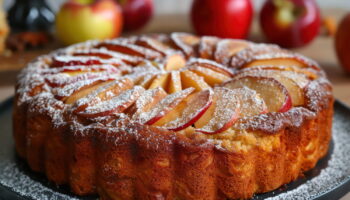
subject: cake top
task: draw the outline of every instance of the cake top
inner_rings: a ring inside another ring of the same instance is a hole
[[[218,138],[229,132],[246,129],[268,133],[273,133],[286,126],[300,126],[305,118],[313,118],[318,111],[328,105],[329,99],[332,95],[331,86],[317,63],[301,55],[282,49],[275,45],[257,44],[242,40],[216,38],[207,36],[201,37],[186,33],[173,33],[169,35],[158,34],[138,36],[101,41],[90,41],[65,48],[39,58],[29,64],[19,75],[16,95],[18,104],[28,104],[33,109],[39,109],[50,114],[56,125],[73,122],[86,125],[96,123],[111,126],[116,125],[115,120],[122,120],[166,129],[172,132],[206,135],[210,138]]]

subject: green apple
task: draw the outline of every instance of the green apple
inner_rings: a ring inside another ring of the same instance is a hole
[[[120,35],[122,28],[123,21],[121,7],[113,0],[69,0],[63,5],[57,14],[56,19],[56,30],[58,38],[65,44],[68,45],[81,42],[88,40],[95,39],[103,39],[114,38]]]

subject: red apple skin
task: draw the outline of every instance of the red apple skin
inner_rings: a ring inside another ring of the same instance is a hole
[[[221,37],[226,38],[235,38],[242,39],[247,37],[249,31],[253,16],[253,9],[251,1],[252,0],[194,0],[192,5],[191,12],[191,19],[193,27],[196,33],[200,35],[209,35]]]
[[[103,64],[98,60],[89,60],[85,62],[83,62],[79,60],[72,60],[67,62],[63,61],[61,61],[54,59],[51,67],[56,68],[65,66],[69,66],[84,65],[94,65]]]
[[[89,74],[85,77],[84,78],[81,74],[81,76],[73,77],[66,82],[54,82],[47,78],[45,79],[49,86],[54,88],[57,87],[62,87],[69,84],[72,84],[78,81],[85,80],[90,80],[96,78],[100,77],[99,76],[98,74]]]
[[[349,74],[350,74],[350,13],[343,18],[338,27],[338,28],[335,39],[335,46],[337,55],[340,62],[344,70]]]
[[[279,112],[286,112],[292,108],[292,100],[290,95],[288,95],[288,97],[284,104],[278,111]]]
[[[120,4],[122,7],[123,16],[124,20],[124,25],[123,29],[126,31],[134,31],[139,29],[146,25],[152,17],[154,8],[153,4],[153,0],[118,0]]]
[[[174,128],[167,128],[170,130],[175,131],[179,131],[184,129],[188,127],[193,124],[200,119],[200,118],[208,109],[212,104],[214,102],[210,101],[203,107],[202,107],[200,112],[190,120],[186,123],[178,127]]]
[[[236,112],[235,113],[231,118],[230,120],[225,123],[222,127],[212,132],[206,131],[202,129],[194,129],[198,132],[199,132],[210,135],[217,134],[223,132],[232,126],[240,117],[239,112],[240,114],[240,109],[238,108],[236,108]]]
[[[273,4],[273,0],[267,0],[263,6],[260,15],[260,24],[263,31],[266,37],[270,42],[275,43],[283,47],[290,48],[294,48],[303,46],[309,43],[318,35],[321,23],[320,11],[315,1],[316,0],[289,0],[298,8],[303,9],[302,14],[294,19],[294,21],[289,24],[284,26],[280,24],[276,16],[279,9]]]
[[[121,32],[123,25],[123,21],[122,10],[120,6],[113,0],[91,0],[91,2],[82,0],[70,0],[63,4],[61,8],[56,15],[56,19],[55,26],[58,38],[65,44],[68,45],[81,42],[92,39],[101,39],[114,38],[119,36]]]

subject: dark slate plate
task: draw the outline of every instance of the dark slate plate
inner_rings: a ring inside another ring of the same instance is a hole
[[[350,108],[336,100],[333,128],[333,139],[331,143],[330,149],[326,157],[319,161],[316,167],[305,174],[305,177],[299,179],[272,192],[267,193],[254,196],[253,200],[268,199],[325,199],[338,199],[350,191]],[[7,199],[19,200],[38,199],[42,200],[47,199],[97,199],[97,196],[79,197],[72,194],[67,187],[58,187],[49,182],[43,175],[31,172],[26,163],[17,157],[14,149],[14,145],[12,137],[12,98],[0,104],[0,200]]]

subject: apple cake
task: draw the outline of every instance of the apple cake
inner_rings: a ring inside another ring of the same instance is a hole
[[[333,104],[332,87],[325,74],[315,61],[271,44],[256,44],[248,41],[205,36],[201,37],[186,33],[173,33],[169,35],[154,34],[100,41],[91,41],[71,46],[37,58],[21,71],[16,86],[13,117],[13,131],[17,152],[34,171],[44,173],[49,180],[58,185],[67,184],[76,195],[98,194],[102,199],[247,199],[255,194],[271,191],[296,179],[306,171],[314,167],[319,159],[326,155],[331,135]]]

